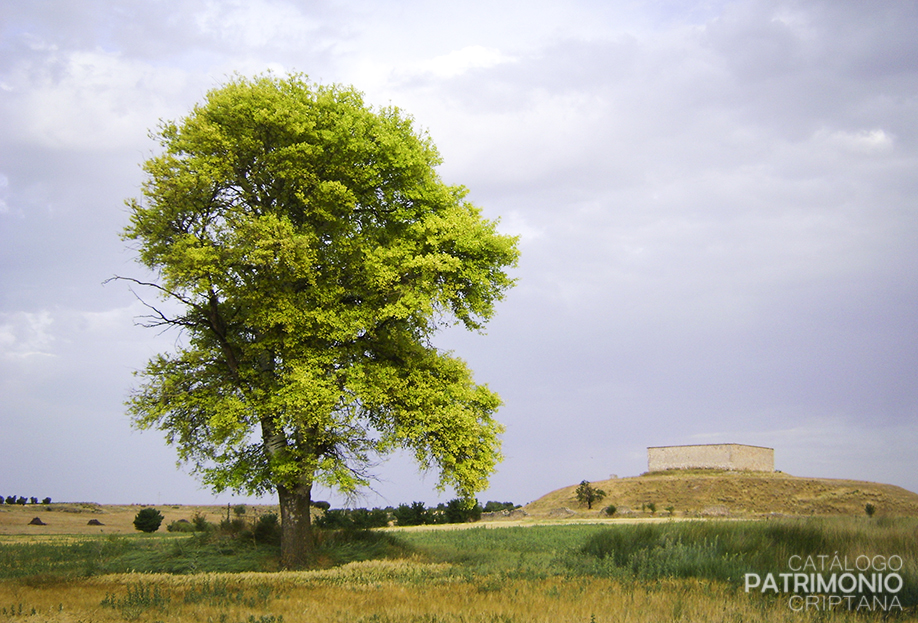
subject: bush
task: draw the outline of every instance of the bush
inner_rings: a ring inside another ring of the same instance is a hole
[[[46,504],[46,505],[51,503],[51,499],[50,497],[46,497],[42,500],[42,504]]]
[[[488,501],[483,508],[483,512],[498,512],[506,510],[511,511],[518,507],[518,506],[511,502],[506,502]]]
[[[281,538],[281,527],[276,514],[270,513],[259,517],[254,526],[252,532],[253,537],[256,543],[260,543],[274,545],[279,545]]]
[[[873,517],[876,511],[876,507],[872,504],[868,502],[865,506],[865,511],[868,517]]]
[[[245,515],[246,511],[246,506],[243,504],[238,504],[233,507],[233,512],[236,516],[240,516]]]
[[[194,524],[193,524],[187,520],[182,519],[171,522],[167,527],[167,532],[195,532],[196,530]]]
[[[393,511],[397,524],[401,526],[423,525],[430,522],[429,513],[423,502],[413,502],[410,506],[406,504],[401,504]]]
[[[465,523],[481,520],[482,508],[477,502],[456,498],[448,502],[445,509],[445,523]]]
[[[223,519],[219,525],[219,530],[222,535],[233,537],[239,537],[246,529],[246,524],[244,520],[239,518],[235,519]]]
[[[16,504],[22,505],[26,505],[27,503],[27,498],[22,496],[21,496],[16,500]]]
[[[603,509],[604,513],[608,516],[612,516],[616,513],[617,509],[618,508],[614,505],[609,505]]]
[[[153,508],[142,508],[137,514],[133,522],[136,529],[146,533],[151,533],[158,530],[163,520],[163,515],[157,510]]]
[[[328,529],[363,530],[387,526],[389,522],[389,515],[385,509],[375,508],[371,510],[365,508],[351,509],[329,509],[321,516],[316,519],[315,524],[317,528]]]
[[[314,507],[319,508],[327,512],[330,508],[330,503],[326,501],[314,501],[310,504]]]
[[[203,514],[199,513],[195,513],[192,517],[192,523],[194,526],[195,531],[204,532],[209,532],[215,529],[214,525],[208,522]]]

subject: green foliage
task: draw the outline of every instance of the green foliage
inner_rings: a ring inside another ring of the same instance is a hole
[[[507,510],[511,511],[519,507],[511,502],[487,501],[483,508],[483,512],[491,513],[492,512],[498,512],[502,511]]]
[[[423,525],[431,522],[429,516],[428,510],[423,502],[414,502],[410,505],[404,504],[399,505],[393,512],[397,525],[402,526],[406,526]]]
[[[316,519],[315,524],[318,528],[329,529],[362,530],[388,526],[390,519],[387,510],[377,508],[370,510],[363,508],[356,509],[329,509],[321,516]]]
[[[606,515],[611,517],[612,516],[617,512],[617,507],[614,505],[607,505],[603,510],[603,511]]]
[[[164,610],[169,602],[169,598],[161,592],[158,586],[152,585],[138,584],[127,588],[126,595],[120,598],[113,594],[109,594],[100,602],[100,607],[116,609],[120,611],[122,617],[126,620],[136,620],[148,610],[154,608],[160,610]]]
[[[483,510],[481,506],[477,501],[464,498],[455,498],[444,504],[438,504],[437,507],[427,508],[423,502],[415,502],[410,505],[403,504],[392,510],[391,514],[399,526],[430,525],[456,523],[466,523],[480,520]]]
[[[195,532],[196,528],[194,524],[186,520],[177,520],[169,523],[167,527],[167,532]]]
[[[515,580],[541,580],[553,577],[579,578],[594,576],[623,580],[623,588],[633,581],[646,581],[648,587],[668,578],[693,578],[740,587],[745,573],[787,573],[789,556],[846,556],[850,565],[861,553],[901,556],[903,587],[897,594],[904,607],[918,607],[918,519],[882,517],[875,520],[848,518],[753,521],[720,521],[598,525],[543,525],[489,529],[410,531],[318,531],[318,555],[327,565],[379,558],[399,558],[450,563],[446,573],[457,581],[467,581],[481,591],[501,590]],[[0,549],[0,579],[17,578],[19,583],[30,585],[110,573],[194,573],[260,571],[276,568],[278,549],[240,539],[225,539],[214,533],[176,536],[89,537],[81,541],[38,542],[9,540]],[[272,598],[272,593],[250,586],[244,595],[217,580],[192,592],[189,599],[198,603],[245,603]],[[119,593],[108,598],[112,608],[132,603],[152,608],[157,598],[151,588],[147,594],[130,589],[131,597]],[[160,602],[173,603],[177,598],[161,593]]]
[[[233,512],[236,516],[240,516],[240,517],[246,514],[246,506],[243,504],[239,504],[234,506],[233,507]]]
[[[580,483],[576,490],[576,497],[579,503],[587,505],[588,509],[592,509],[592,504],[600,501],[606,496],[606,492],[600,489],[594,487],[587,481],[585,480]]]
[[[206,515],[199,513],[195,513],[192,517],[192,523],[194,527],[195,531],[202,532],[210,532],[214,530],[215,526],[206,520]]]
[[[270,585],[264,584],[249,588],[231,586],[225,577],[215,579],[206,579],[194,585],[184,593],[183,602],[187,604],[205,604],[212,607],[222,607],[245,606],[251,608],[263,608],[267,606],[272,597],[273,589]]]
[[[492,417],[501,400],[485,386],[475,384],[465,362],[430,346],[429,339],[446,319],[477,331],[492,317],[494,305],[514,282],[503,271],[517,262],[516,238],[501,235],[465,197],[465,188],[444,185],[433,169],[441,160],[429,138],[413,129],[411,120],[396,109],[371,110],[353,88],[315,85],[298,76],[285,79],[266,76],[250,80],[239,77],[213,92],[182,121],[164,123],[158,133],[163,152],[145,163],[144,201],[130,200],[131,221],[123,237],[138,244],[140,261],[160,277],[151,287],[183,308],[175,317],[155,312],[151,324],[180,327],[189,339],[175,354],[155,357],[142,373],[143,382],[130,399],[129,410],[137,426],[160,428],[210,487],[258,493],[315,482],[352,492],[364,482],[371,455],[409,447],[421,465],[438,467],[441,486],[452,485],[465,496],[482,488],[499,458],[499,426]]]
[[[876,511],[876,507],[872,504],[868,502],[865,506],[865,511],[868,517],[873,517]]]
[[[466,523],[480,520],[483,508],[476,502],[459,498],[449,500],[443,511],[444,519],[444,523]]]
[[[367,530],[342,530],[338,531],[325,531],[317,532],[317,547],[316,554],[334,565],[339,565],[358,561],[391,558],[404,558],[412,555],[414,551],[404,540],[401,535],[383,531]]]
[[[777,521],[719,522],[715,521],[654,524],[618,525],[600,530],[588,537],[581,547],[565,556],[565,564],[575,573],[626,579],[655,580],[666,578],[695,578],[720,581],[739,587],[746,573],[787,573],[790,557],[825,556],[826,574],[834,556],[853,564],[856,557],[866,552],[901,555],[905,565],[901,573],[905,584],[897,596],[905,607],[918,605],[918,565],[912,557],[918,554],[918,541],[914,541],[914,530],[918,529],[916,519],[904,519],[879,527],[870,522],[836,518]]]
[[[137,514],[133,522],[135,529],[143,532],[150,533],[154,532],[158,530],[163,520],[163,516],[159,511],[154,508],[142,508]]]
[[[281,527],[276,514],[270,513],[259,516],[252,530],[253,541],[258,544],[279,545],[281,538]]]

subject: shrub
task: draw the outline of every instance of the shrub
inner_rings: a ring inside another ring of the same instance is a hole
[[[167,527],[167,532],[195,532],[195,526],[187,520],[181,519],[171,522]]]
[[[393,511],[397,524],[401,526],[422,525],[430,522],[430,515],[423,502],[413,502],[410,506],[406,504],[401,504]]]
[[[612,516],[616,513],[617,509],[615,505],[609,505],[603,509],[603,511],[606,515],[611,517]]]
[[[195,531],[204,532],[209,532],[214,529],[214,525],[208,522],[205,517],[202,513],[195,513],[192,517],[192,523],[194,527]]]
[[[473,502],[459,498],[448,501],[445,510],[445,523],[464,523],[481,520],[482,508],[477,502]]]
[[[46,497],[42,500],[42,504],[49,504],[51,503],[51,499],[50,497]]]
[[[276,514],[270,513],[259,517],[254,526],[252,532],[253,537],[256,543],[261,543],[273,545],[279,545],[281,538],[281,527]]]
[[[38,503],[38,498],[36,497],[31,497],[30,499],[30,503],[34,505],[37,505]]]
[[[235,519],[223,519],[219,525],[219,530],[222,535],[233,537],[239,537],[246,529],[246,524],[244,520],[239,518]]]
[[[27,503],[27,498],[22,496],[16,500],[16,504],[22,505],[26,505]]]
[[[483,508],[483,512],[498,512],[506,510],[511,511],[519,507],[511,502],[506,502],[488,501]]]
[[[868,502],[865,506],[865,511],[868,517],[873,517],[876,511],[876,507],[872,504]]]
[[[136,529],[147,533],[151,533],[158,530],[163,520],[163,515],[157,510],[153,508],[143,508],[136,515],[133,523]]]
[[[656,511],[656,504],[653,502],[651,502],[646,505],[648,510],[650,510],[651,514],[654,515]]]
[[[246,511],[246,506],[243,504],[238,504],[233,507],[233,512],[236,516],[240,516],[245,515]]]
[[[15,504],[17,499],[16,496],[7,496],[5,500],[7,504]]]
[[[326,501],[314,501],[310,504],[314,507],[319,508],[327,512],[330,508],[330,503]]]
[[[389,515],[385,509],[375,508],[371,510],[364,508],[352,509],[329,509],[321,516],[316,519],[315,523],[317,527],[325,529],[350,530],[363,530],[387,526],[389,522]]]

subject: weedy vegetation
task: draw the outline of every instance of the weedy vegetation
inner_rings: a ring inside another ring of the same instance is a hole
[[[320,530],[312,570],[278,571],[279,547],[218,528],[205,532],[51,539],[7,538],[0,546],[0,621],[206,621],[230,623],[275,623],[296,621],[384,623],[556,622],[732,621],[834,621],[915,620],[918,615],[918,519],[853,518],[550,525],[493,528],[408,530]],[[844,608],[795,611],[788,606],[788,595],[744,591],[744,573],[788,573],[788,559],[792,556],[838,556],[851,562],[861,555],[900,556],[903,585],[896,594],[903,609],[850,611]]]

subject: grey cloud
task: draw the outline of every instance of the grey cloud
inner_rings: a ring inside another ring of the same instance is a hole
[[[138,193],[140,161],[156,147],[144,135],[159,117],[178,117],[235,69],[250,73],[275,65],[363,88],[373,104],[399,104],[427,128],[444,155],[443,178],[469,186],[472,199],[523,239],[519,279],[484,337],[448,331],[439,343],[468,359],[478,378],[502,394],[506,460],[484,497],[527,501],[559,485],[645,470],[645,446],[700,440],[775,445],[780,469],[801,475],[863,477],[918,488],[907,449],[918,410],[916,199],[916,47],[910,32],[916,9],[909,3],[718,2],[697,11],[662,2],[632,11],[580,1],[559,8],[534,4],[520,20],[512,10],[474,8],[450,21],[445,8],[427,14],[408,4],[389,14],[374,3],[343,5],[264,2],[259,24],[245,24],[243,3],[230,4],[224,15],[204,1],[184,3],[69,3],[0,8],[4,21],[0,135],[0,201],[0,345],[14,357],[30,353],[39,335],[27,319],[51,318],[42,328],[48,356],[17,367],[4,360],[2,420],[28,436],[38,432],[36,417],[59,423],[68,434],[48,441],[62,454],[91,427],[103,437],[78,455],[85,465],[91,448],[117,447],[149,457],[164,469],[170,489],[189,499],[201,497],[193,480],[172,471],[173,455],[156,433],[131,434],[121,403],[131,384],[130,372],[178,339],[130,327],[134,298],[121,284],[98,285],[105,277],[139,270],[117,236],[126,218],[121,201]],[[403,459],[385,466],[377,489],[388,503],[432,498],[431,484]],[[473,46],[494,49],[509,60],[452,74],[414,71],[432,59]],[[99,478],[103,485],[84,494],[104,501],[137,501],[122,480]],[[43,98],[60,98],[54,118],[33,116]],[[297,25],[266,41],[263,28],[280,20]],[[76,57],[98,63],[92,73],[74,74]],[[139,491],[152,498],[157,486],[146,482]],[[884,454],[883,437],[899,440]]]

